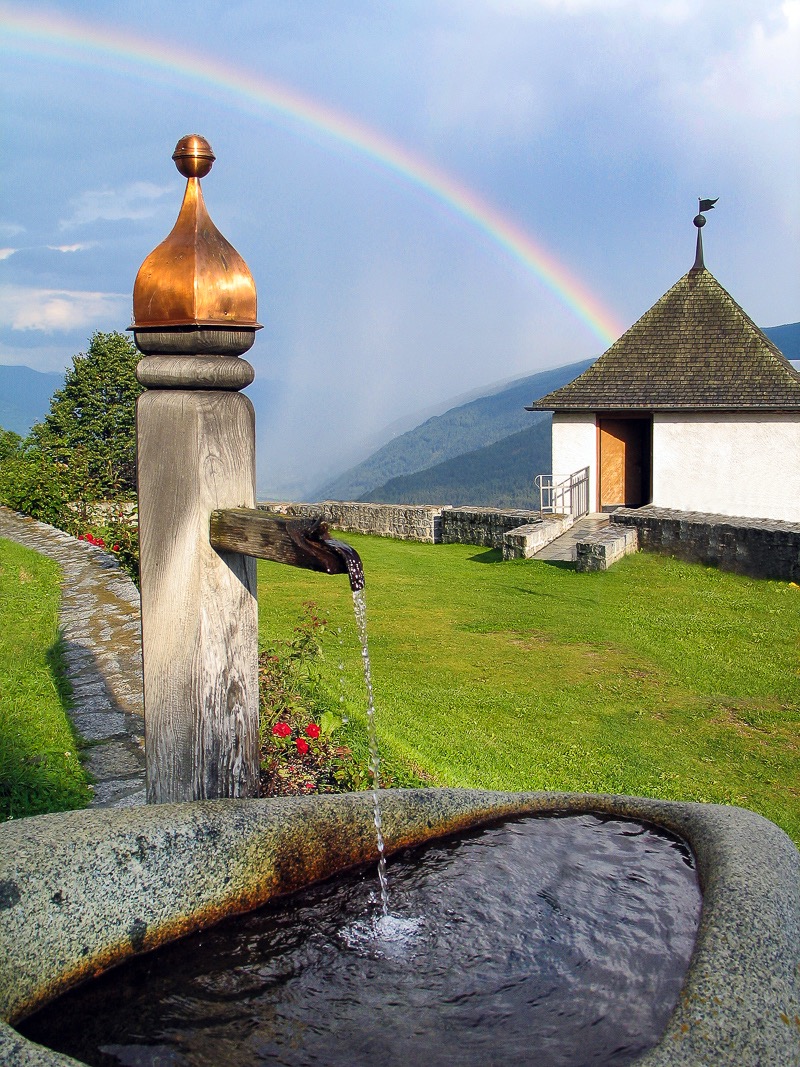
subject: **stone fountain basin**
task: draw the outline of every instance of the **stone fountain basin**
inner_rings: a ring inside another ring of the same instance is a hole
[[[12,821],[0,826],[0,1065],[74,1065],[78,1061],[25,1040],[12,1026],[67,989],[134,955],[356,865],[376,860],[371,796],[363,794],[242,801],[225,800],[124,809],[84,810]],[[678,1005],[659,1044],[639,1061],[644,1067],[800,1065],[800,855],[789,838],[770,821],[742,808],[598,795],[425,789],[384,791],[381,795],[387,853],[507,817],[531,814],[595,812],[655,823],[685,838],[695,855],[704,900],[697,942]]]

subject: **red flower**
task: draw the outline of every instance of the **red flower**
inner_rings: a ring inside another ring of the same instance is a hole
[[[298,752],[301,756],[306,755],[309,751],[310,747],[305,739],[301,737],[298,737],[295,742]]]
[[[272,734],[279,737],[288,737],[291,733],[291,728],[289,724],[284,722],[277,722],[272,728]]]
[[[320,735],[320,728],[317,724],[312,722],[306,727],[305,732],[308,737],[314,739],[318,738]]]
[[[115,552],[119,552],[120,548],[119,544],[115,543],[112,547],[112,551]]]

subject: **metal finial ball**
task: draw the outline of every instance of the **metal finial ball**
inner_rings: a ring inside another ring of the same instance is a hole
[[[698,228],[703,227],[706,223],[706,218],[702,214],[698,214],[693,220],[694,225]]]
[[[187,178],[201,178],[208,174],[216,158],[208,141],[200,135],[194,134],[183,137],[177,144],[172,157],[179,172]]]

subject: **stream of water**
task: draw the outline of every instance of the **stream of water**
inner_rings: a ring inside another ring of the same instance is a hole
[[[389,917],[389,907],[388,884],[379,792],[380,786],[380,758],[375,721],[374,694],[371,677],[371,669],[368,646],[366,615],[366,600],[363,589],[353,590],[353,600],[360,644],[367,696],[367,711],[370,761],[369,765],[373,806],[373,816],[377,837],[378,859],[378,873],[380,888],[381,911],[384,919]]]
[[[369,771],[371,779],[371,791],[373,806],[373,817],[376,833],[378,856],[378,874],[380,889],[381,916],[375,928],[375,934],[393,937],[398,935],[398,929],[393,929],[390,920],[387,872],[380,802],[380,757],[375,719],[374,694],[371,675],[371,668],[368,645],[365,588],[365,576],[362,562],[357,552],[344,542],[328,538],[327,543],[345,560],[353,598],[354,610],[361,653],[366,692],[369,754]],[[399,930],[405,924],[399,923]]]

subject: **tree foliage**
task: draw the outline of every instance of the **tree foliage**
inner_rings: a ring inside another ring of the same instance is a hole
[[[75,356],[62,388],[53,393],[49,412],[42,423],[36,424],[23,442],[11,431],[0,431],[0,503],[76,535],[94,530],[118,556],[135,578],[137,567],[138,548],[135,520],[124,502],[135,500],[135,402],[142,389],[134,374],[139,357],[135,346],[123,333],[96,333],[91,337],[88,350]]]
[[[31,434],[32,448],[47,455],[55,465],[79,463],[100,496],[117,498],[135,492],[135,402],[142,389],[136,378],[135,370],[139,355],[132,341],[122,333],[94,333],[91,338],[87,352],[74,356],[62,389],[56,391],[51,401],[50,410],[43,423],[35,425]]]
[[[23,441],[20,435],[14,432],[0,427],[0,464],[19,455]]]

